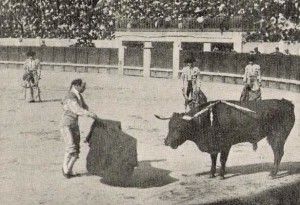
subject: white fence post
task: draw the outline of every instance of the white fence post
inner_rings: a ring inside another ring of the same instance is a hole
[[[121,46],[123,45],[119,46],[118,51],[118,73],[119,75],[123,75],[124,73],[124,60],[125,46]]]
[[[178,79],[179,65],[180,61],[180,57],[181,43],[180,41],[174,41],[173,46],[173,79]]]
[[[150,72],[151,60],[151,56],[152,42],[144,42],[143,59],[143,70],[144,68],[143,75],[145,77],[150,77]]]
[[[203,51],[206,52],[211,52],[212,48],[212,44],[210,43],[204,43],[203,46]]]
[[[240,32],[235,32],[237,33],[232,33],[232,39],[234,44],[234,48],[233,48],[236,52],[241,53],[243,49],[243,45],[242,41],[243,41],[242,33]]]

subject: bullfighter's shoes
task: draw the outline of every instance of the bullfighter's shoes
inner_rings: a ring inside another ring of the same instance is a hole
[[[72,177],[69,173],[65,173],[63,168],[62,167],[62,172],[64,177],[68,179]]]
[[[75,177],[78,177],[82,175],[80,174],[66,173],[64,171],[62,167],[62,172],[64,177],[68,179]]]

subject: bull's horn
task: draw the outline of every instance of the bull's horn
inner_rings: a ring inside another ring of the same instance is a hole
[[[237,104],[230,103],[226,101],[220,101],[223,103],[235,108],[242,111],[251,112],[256,113],[256,112],[247,108],[241,106],[235,105]]]
[[[159,119],[162,120],[168,120],[172,118],[170,117],[162,117],[158,115],[155,114],[154,116]]]
[[[197,117],[199,116],[210,109],[212,107],[220,102],[221,101],[217,101],[213,103],[204,108],[197,113],[192,117],[190,116],[185,116],[187,115],[183,116],[184,121],[185,120],[192,120],[192,119]]]

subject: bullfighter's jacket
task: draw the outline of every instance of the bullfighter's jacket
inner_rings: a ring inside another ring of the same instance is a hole
[[[84,101],[82,96],[81,95],[75,88],[71,88],[71,89],[66,95],[61,102],[62,106],[62,107],[64,111],[61,122],[61,126],[78,126],[78,116],[89,115],[88,107]]]
[[[259,82],[260,84],[261,82],[261,70],[259,65],[255,64],[252,65],[250,64],[245,67],[245,72],[243,78],[243,82],[248,83],[246,84],[250,84],[252,83],[251,81],[255,80]]]

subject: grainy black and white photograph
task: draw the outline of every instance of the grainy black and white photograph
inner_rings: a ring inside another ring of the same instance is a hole
[[[0,86],[0,205],[7,205],[300,205],[300,0],[0,0],[0,73],[2,77]]]

